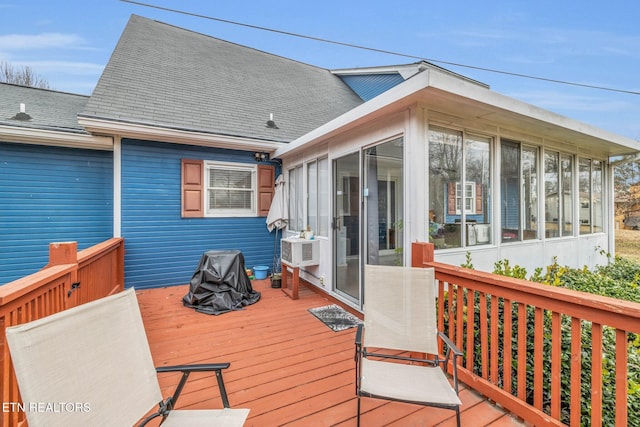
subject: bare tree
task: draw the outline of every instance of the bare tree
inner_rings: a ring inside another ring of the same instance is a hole
[[[0,82],[8,83],[44,89],[51,89],[47,79],[34,73],[31,67],[25,66],[16,68],[13,65],[6,61],[0,61]]]

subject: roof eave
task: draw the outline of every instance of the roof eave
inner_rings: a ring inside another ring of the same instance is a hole
[[[11,142],[73,148],[113,151],[113,138],[106,136],[100,136],[82,133],[58,131],[34,128],[19,127],[0,125],[0,139],[5,142]]]
[[[474,103],[479,103],[491,110],[496,114],[515,120],[519,120],[523,125],[526,121],[538,123],[541,128],[551,128],[565,134],[567,138],[575,138],[580,141],[587,141],[593,144],[604,143],[610,146],[608,155],[620,155],[640,152],[640,142],[631,139],[577,120],[546,110],[542,108],[493,91],[484,89],[477,86],[468,84],[441,73],[431,72],[429,86],[435,89],[446,92],[448,96]],[[487,116],[483,116],[482,120],[488,120]]]
[[[281,142],[263,140],[238,136],[233,136],[183,129],[179,129],[136,123],[79,115],[77,121],[89,131],[98,134],[116,135],[123,138],[127,138],[190,145],[248,151],[263,151],[272,153],[286,144]]]
[[[470,120],[480,120],[493,123],[497,127],[502,127],[501,123],[508,122],[519,124],[514,130],[529,129],[533,126],[545,130],[546,134],[536,136],[552,139],[565,138],[568,142],[575,141],[592,146],[607,144],[607,149],[602,153],[612,156],[640,152],[639,142],[549,111],[476,85],[435,70],[426,70],[408,80],[301,137],[275,152],[273,156],[278,157],[294,153],[304,147],[309,146],[356,127],[360,124],[380,117],[410,105],[421,103],[430,108],[429,101],[435,96],[453,103],[481,106],[484,116],[469,116]]]

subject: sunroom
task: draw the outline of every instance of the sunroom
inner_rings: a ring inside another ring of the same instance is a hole
[[[303,230],[311,230],[319,249],[318,264],[300,268],[300,277],[358,308],[362,303],[361,272],[365,264],[411,265],[411,242],[433,242],[436,261],[460,265],[470,256],[476,269],[491,271],[496,261],[505,259],[530,271],[556,260],[563,265],[592,267],[607,262],[606,252],[613,252],[612,206],[613,200],[611,160],[618,156],[639,151],[638,143],[491,91],[487,86],[440,69],[429,67],[402,83],[275,152],[274,157],[281,158],[289,197],[289,224],[284,236],[299,236]]]

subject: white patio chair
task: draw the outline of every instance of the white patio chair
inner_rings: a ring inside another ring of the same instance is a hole
[[[358,420],[360,426],[361,397],[369,397],[451,409],[455,410],[458,427],[460,423],[460,400],[458,396],[458,386],[456,360],[463,353],[442,333],[437,331],[436,314],[436,304],[433,269],[365,265],[364,308],[364,325],[359,326],[356,335],[356,384]],[[453,385],[445,374],[451,354],[453,358]],[[447,348],[444,357],[438,354],[438,338],[442,339]]]
[[[157,417],[163,418],[163,426],[198,426],[203,425],[242,426],[249,413],[249,409],[230,409],[221,371],[228,367],[229,363],[192,365],[154,368],[136,296],[132,288],[123,292],[72,308],[45,318],[6,329],[6,334],[29,426],[130,426],[138,422],[158,404],[158,410],[144,420],[143,424]],[[190,372],[214,371],[224,408],[213,410],[172,410]],[[157,377],[157,372],[181,371],[183,375],[172,397],[163,400]]]

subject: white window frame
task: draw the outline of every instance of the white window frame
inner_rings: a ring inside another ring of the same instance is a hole
[[[306,163],[307,189],[307,206],[306,223],[317,236],[328,237],[329,228],[328,226],[329,222],[328,205],[329,199],[328,176],[328,158],[322,157]],[[311,176],[314,171],[316,176]],[[312,187],[314,183],[316,187]]]
[[[289,184],[288,192],[289,198],[289,214],[288,231],[302,231],[305,226],[305,216],[304,181],[305,169],[302,164],[300,164],[293,167],[288,170]]]
[[[257,216],[257,166],[249,164],[236,163],[212,161],[204,161],[205,166],[204,170],[205,176],[204,204],[206,217],[250,217]],[[213,170],[228,170],[248,172],[251,174],[251,189],[240,189],[251,193],[251,206],[249,209],[219,208],[210,208],[210,192],[214,188],[210,186],[210,171]]]
[[[465,181],[465,192],[464,196],[465,210],[465,214],[476,214],[476,183],[472,181]],[[461,191],[461,184],[458,180],[456,183],[455,189],[456,211],[456,215],[461,215],[462,202],[463,198],[460,193]],[[467,203],[470,203],[471,208],[469,209],[466,208]],[[468,192],[471,195],[467,195]]]

